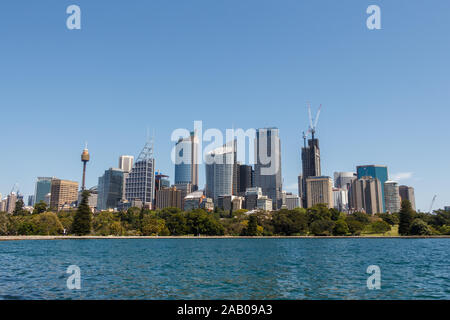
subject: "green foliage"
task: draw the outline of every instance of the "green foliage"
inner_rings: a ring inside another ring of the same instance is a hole
[[[22,235],[60,235],[63,231],[63,227],[58,217],[55,213],[51,212],[47,212],[37,215],[30,216],[14,217],[14,223],[16,226],[17,234]]]
[[[55,213],[51,212],[47,212],[31,217],[32,223],[34,226],[35,234],[42,235],[58,235],[62,234],[63,230],[63,226],[60,221],[58,217]]]
[[[82,196],[82,200],[76,211],[61,211],[56,214],[48,211],[44,203],[35,204],[34,214],[14,214],[0,213],[0,235],[57,235],[62,233],[64,228],[70,234],[82,235],[89,234],[101,235],[160,236],[203,235],[208,236],[225,235],[270,236],[274,235],[289,236],[303,235],[332,236],[360,235],[361,233],[384,234],[399,222],[408,235],[431,235],[435,234],[450,235],[450,213],[438,209],[435,214],[421,213],[415,213],[408,202],[402,203],[402,209],[399,213],[391,214],[379,214],[372,216],[359,212],[348,215],[321,204],[308,209],[298,208],[291,210],[284,209],[270,213],[260,211],[248,216],[246,210],[237,210],[230,216],[229,212],[224,212],[220,210],[211,213],[198,209],[188,212],[184,212],[177,208],[167,208],[155,211],[139,208],[131,208],[124,212],[102,212],[92,215],[87,204],[88,195],[86,191]]]
[[[181,213],[176,213],[170,216],[166,219],[166,222],[167,228],[170,234],[175,236],[182,235],[186,234],[187,230],[187,220],[185,216],[185,214],[180,212]]]
[[[310,228],[311,233],[316,236],[329,236],[333,234],[333,231],[335,224],[334,222],[330,220],[321,219],[315,221],[311,223]]]
[[[432,232],[430,228],[423,220],[419,219],[415,219],[411,225],[411,227],[409,233],[411,235],[432,235]]]
[[[39,214],[43,213],[47,211],[47,204],[45,202],[41,201],[40,202],[35,204],[34,207],[33,214]]]
[[[364,228],[364,224],[361,222],[355,219],[347,218],[346,221],[349,231],[351,235],[360,235],[362,231]]]
[[[391,230],[391,225],[385,221],[375,221],[369,225],[369,229],[370,233],[374,233],[377,234],[381,233],[383,234]]]
[[[76,212],[72,226],[72,232],[77,235],[87,235],[91,233],[92,217],[91,211],[88,204],[89,191],[83,191],[81,201]]]
[[[116,218],[112,212],[105,211],[98,214],[94,215],[93,220],[93,227],[95,234],[104,236],[111,235],[123,235],[124,231],[121,225],[118,217]]]
[[[217,235],[224,235],[224,230],[223,226],[219,222],[219,221],[214,218],[203,210],[201,209],[197,209],[190,212],[187,212],[185,216],[186,220],[187,233],[196,235],[208,235],[212,236]]]
[[[253,214],[249,216],[249,218],[247,226],[243,229],[242,234],[242,235],[247,236],[258,236],[258,220],[256,215],[254,214]]]
[[[365,213],[361,212],[355,212],[348,217],[351,219],[353,219],[360,222],[364,225],[368,224],[370,221],[369,215]]]
[[[10,227],[10,223],[8,214],[4,212],[0,212],[0,236],[9,235]]]
[[[319,204],[307,209],[308,218],[308,222],[310,226],[313,222],[320,220],[331,220],[331,213],[328,207],[324,204]]]
[[[345,220],[341,219],[340,219],[336,221],[333,231],[333,235],[338,236],[344,236],[348,234],[349,232],[349,228]]]
[[[413,209],[412,208],[410,201],[406,200],[402,200],[401,205],[401,209],[399,212],[399,219],[400,217],[399,226],[399,234],[402,235],[408,235],[410,231],[412,223],[414,219],[415,213]]]
[[[289,236],[296,234],[306,234],[308,230],[308,215],[304,209],[296,208],[298,209],[290,210],[283,209],[279,211],[274,213],[272,217],[272,222],[275,234],[279,234]]]
[[[25,210],[24,209],[24,203],[22,199],[18,199],[20,200],[17,200],[14,211],[13,210],[13,215],[25,215],[29,213]]]
[[[142,224],[142,234],[145,236],[157,236],[163,234],[166,229],[165,220],[154,217],[150,215],[146,215],[143,219]]]
[[[399,218],[397,214],[380,213],[376,215],[381,218],[381,219],[387,223],[392,226],[398,224],[399,224]]]

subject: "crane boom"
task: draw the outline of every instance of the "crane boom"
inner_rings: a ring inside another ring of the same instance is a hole
[[[322,106],[323,105],[320,105],[318,110],[316,116],[314,124],[314,130],[317,126],[318,122],[319,119]]]
[[[434,204],[437,197],[437,195],[434,195],[434,196],[431,203],[429,211],[429,213],[432,213],[432,208]]]

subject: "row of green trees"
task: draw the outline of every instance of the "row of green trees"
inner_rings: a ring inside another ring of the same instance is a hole
[[[92,214],[88,205],[88,193],[84,193],[80,205],[76,211],[66,211],[57,213],[47,212],[45,205],[37,204],[32,214],[16,211],[13,215],[0,213],[0,235],[57,235],[65,233],[77,235],[156,236],[207,235],[211,236],[220,235],[243,236],[292,236],[297,235],[338,236],[372,234],[390,234],[395,235],[397,228],[400,235],[450,235],[450,212],[438,211],[434,214],[415,213],[408,201],[403,201],[400,212],[393,214],[378,214],[373,216],[360,212],[346,214],[320,204],[308,209],[299,208],[292,210],[283,209],[272,213],[260,212],[249,215],[244,209],[231,213],[218,210],[208,213],[200,209],[184,212],[176,208],[170,208],[154,211],[131,208],[125,212],[111,212],[107,211]]]

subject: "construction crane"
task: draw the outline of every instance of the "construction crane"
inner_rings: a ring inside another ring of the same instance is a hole
[[[11,195],[14,191],[14,189],[15,191],[17,187],[18,189],[18,183],[15,183],[12,188],[10,192]]]
[[[310,103],[308,103],[308,107],[309,123],[310,124],[308,132],[311,132],[312,136],[312,139],[314,139],[314,135],[316,131],[317,126],[321,111],[322,105],[320,105],[315,117],[314,122],[313,120],[311,112],[311,107]]]
[[[430,208],[428,212],[431,213],[432,213],[432,208],[434,204],[437,197],[437,195],[434,195],[434,196],[431,202]]]

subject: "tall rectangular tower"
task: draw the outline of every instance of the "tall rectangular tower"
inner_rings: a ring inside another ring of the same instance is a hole
[[[332,185],[332,180],[330,177],[322,176],[316,176],[314,177],[310,177],[306,178],[306,185],[307,193],[306,197],[307,201],[307,207],[309,208],[317,204],[327,204],[328,208],[332,208],[334,204],[333,200]]]
[[[385,182],[388,181],[388,171],[387,166],[379,165],[366,165],[362,166],[357,166],[357,178],[360,179],[364,177],[370,177],[378,179],[381,185],[382,198],[382,212],[386,212],[386,208],[384,198],[384,187],[383,187]]]
[[[198,190],[198,143],[199,145],[198,137],[195,131],[191,132],[189,137],[179,139],[175,146],[175,184],[191,184],[193,190]]]
[[[302,189],[302,193],[300,195],[302,198],[303,206],[306,207],[308,206],[307,201],[307,185],[306,180],[310,177],[317,177],[321,176],[321,160],[320,155],[319,140],[313,137],[313,138],[308,140],[308,145],[306,145],[306,139],[301,153],[302,157],[302,174],[299,182],[303,186],[298,190]]]
[[[153,141],[148,141],[141,152],[126,180],[126,199],[129,201],[141,201],[145,205],[153,205],[155,197],[155,160],[153,157]]]
[[[78,182],[71,181],[58,179],[52,179],[51,185],[51,189],[50,208],[55,209],[59,211],[66,205],[71,205],[78,200]]]
[[[274,210],[281,208],[282,202],[282,187],[281,154],[281,144],[279,134],[279,129],[274,127],[268,128],[258,129],[256,133],[255,178],[255,186],[261,188],[263,194],[269,197],[272,201]]]

